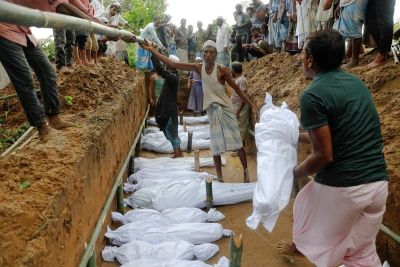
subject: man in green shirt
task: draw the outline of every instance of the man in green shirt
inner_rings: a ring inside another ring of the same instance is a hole
[[[294,206],[293,244],[281,244],[279,248],[281,253],[297,256],[305,256],[316,266],[361,266],[378,267],[382,266],[376,251],[375,241],[385,210],[388,191],[386,164],[382,151],[383,147],[379,117],[367,87],[358,78],[339,69],[344,55],[344,39],[337,31],[327,30],[310,34],[305,43],[302,59],[306,73],[313,77],[312,83],[303,93],[300,100],[301,112],[301,124],[308,132],[301,135],[299,141],[311,144],[312,153],[294,169],[294,178],[301,178],[317,172],[316,179],[308,183],[297,195]]]

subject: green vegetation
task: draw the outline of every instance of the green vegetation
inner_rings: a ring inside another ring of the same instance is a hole
[[[54,61],[55,59],[55,46],[54,41],[52,37],[47,37],[49,38],[39,40],[39,46],[45,53],[48,57],[50,61]]]
[[[0,151],[4,151],[5,150],[15,142],[21,136],[22,136],[25,131],[29,128],[29,124],[23,124],[23,125],[16,129],[7,129],[3,126],[4,122],[2,118],[0,118]]]
[[[65,101],[67,106],[72,106],[73,104],[73,103],[72,100],[73,102],[73,97],[71,96],[65,96]]]

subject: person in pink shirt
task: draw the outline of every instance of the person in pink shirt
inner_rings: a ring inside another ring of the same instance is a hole
[[[58,96],[55,71],[47,57],[37,45],[37,41],[28,27],[15,25],[4,23],[0,23],[0,61],[4,67],[13,85],[30,124],[38,129],[40,140],[45,141],[50,138],[52,134],[57,134],[57,130],[63,129],[72,126],[72,124],[63,120],[59,117],[60,109],[60,104]],[[5,0],[8,2],[35,9],[66,14],[88,19],[91,19],[80,10],[86,10],[79,0],[54,0],[42,1],[20,0]],[[44,107],[42,107],[34,90],[34,86],[31,68],[33,69],[40,83],[41,91]]]

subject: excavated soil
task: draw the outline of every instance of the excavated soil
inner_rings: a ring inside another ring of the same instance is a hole
[[[390,193],[387,202],[387,210],[385,214],[383,223],[395,232],[400,234],[400,149],[399,151],[400,142],[400,65],[395,65],[392,61],[383,66],[367,71],[361,67],[352,70],[351,72],[359,77],[366,83],[370,90],[380,116],[384,141],[384,154],[387,162],[390,179],[389,188]],[[248,93],[251,99],[255,103],[258,108],[262,107],[266,92],[270,93],[273,97],[275,102],[279,103],[284,100],[291,109],[299,114],[299,99],[302,92],[310,82],[303,74],[302,65],[299,54],[292,56],[285,54],[268,56],[244,65],[244,72],[249,85]],[[380,232],[378,239],[378,247],[379,253],[382,259],[387,259],[394,266],[400,266],[400,245],[390,238]],[[302,146],[300,150],[300,158],[304,158],[307,153],[309,148]],[[362,65],[369,61],[374,55],[370,54],[364,56],[361,60]]]
[[[59,74],[57,78],[63,118],[74,123],[76,126],[57,133],[47,143],[40,143],[36,134],[29,143],[11,155],[0,158],[0,249],[0,266],[77,266],[107,197],[123,160],[126,156],[133,139],[144,116],[147,104],[146,93],[143,86],[144,82],[142,74],[115,60],[102,58],[98,67],[79,67]],[[9,113],[4,124],[11,129],[26,121],[16,98],[2,103],[1,109],[7,106]],[[67,103],[65,96],[72,96],[72,103]]]

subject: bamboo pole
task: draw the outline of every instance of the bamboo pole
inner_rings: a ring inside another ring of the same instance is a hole
[[[1,154],[1,157],[5,156],[11,153],[16,147],[20,145],[20,143],[24,141],[32,132],[35,128],[34,127],[30,127],[18,140],[5,151]]]
[[[128,173],[130,175],[134,173],[134,160],[135,158],[133,154],[130,158],[129,162]]]
[[[0,101],[5,100],[6,100],[19,96],[16,94],[12,94],[10,95],[2,96],[0,97]],[[40,89],[38,89],[34,91],[37,93],[41,93]]]
[[[96,267],[96,251],[94,250],[92,255],[89,259],[88,264],[87,262],[87,267]]]
[[[199,148],[194,148],[194,159],[195,163],[194,161],[195,172],[200,172],[200,163],[199,152]]]
[[[240,267],[241,265],[241,261],[243,249],[243,242],[242,233],[238,236],[232,235],[230,241],[230,263],[229,267]]]
[[[186,132],[187,132],[187,124],[185,119],[183,122],[183,131]]]
[[[212,184],[212,180],[210,176],[208,176],[205,181],[206,181],[206,200],[207,210],[211,210],[209,209],[213,208],[213,199]]]
[[[187,149],[187,153],[191,153],[192,149],[193,132],[194,131],[189,130],[188,133],[188,138]]]
[[[32,9],[4,1],[0,1],[0,22],[28,26],[33,26],[42,28],[65,29],[87,32],[91,32],[108,36],[109,37],[135,37],[135,35],[127,31],[113,28],[88,20],[78,18],[66,15]],[[136,37],[138,42],[144,42],[143,38]]]
[[[117,189],[116,196],[117,194],[117,211],[122,214],[125,214],[124,199],[123,187],[122,184],[118,186]]]
[[[179,113],[179,121],[180,125],[183,125],[183,113],[181,110]]]

